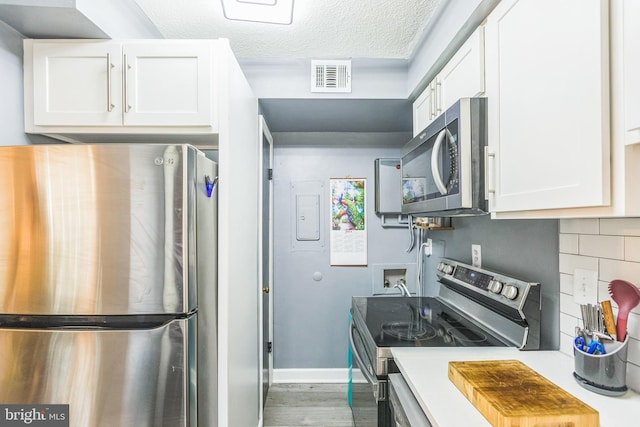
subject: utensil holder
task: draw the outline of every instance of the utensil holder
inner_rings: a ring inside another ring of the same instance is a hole
[[[626,380],[627,356],[629,338],[628,333],[623,343],[616,341],[609,343],[603,343],[605,350],[605,354],[589,354],[580,350],[574,345],[574,354],[575,370],[573,373],[575,379],[580,385],[586,389],[599,394],[610,396],[621,396],[627,392]]]

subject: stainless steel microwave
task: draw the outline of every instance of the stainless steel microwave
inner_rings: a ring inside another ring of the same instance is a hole
[[[402,199],[402,214],[424,214],[430,216],[448,216],[481,215],[487,213],[487,202],[485,198],[484,165],[484,151],[487,144],[487,98],[462,98],[435,119],[421,132],[404,146],[401,157]]]

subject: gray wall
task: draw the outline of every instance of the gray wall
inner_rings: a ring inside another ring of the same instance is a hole
[[[372,295],[373,264],[388,263],[415,263],[415,252],[405,253],[409,243],[408,229],[382,229],[374,211],[374,159],[400,156],[400,146],[411,137],[405,133],[380,134],[366,133],[274,133],[274,364],[274,368],[347,368],[348,318],[352,295]],[[295,216],[291,209],[291,182],[318,181],[324,183],[321,212],[322,219],[328,220],[329,206],[329,179],[346,177],[367,178],[368,267],[331,267],[329,258],[328,221],[321,228],[321,238],[325,242],[304,246],[293,242],[291,223]],[[312,275],[317,272],[322,273],[322,280],[314,281]]]
[[[0,74],[2,78],[0,82],[1,89],[0,104],[0,145],[25,145],[30,143],[24,132],[23,105],[23,83],[22,36],[6,24],[0,21]]]
[[[554,219],[544,220],[491,220],[489,216],[461,217],[452,219],[453,231],[430,231],[429,236],[433,241],[433,256],[425,259],[425,295],[437,292],[432,285],[435,281],[435,267],[440,257],[444,256],[471,264],[471,244],[481,244],[482,266],[490,270],[501,272],[526,281],[541,283],[542,307],[541,330],[541,346],[545,349],[559,349],[559,297],[560,293],[559,266],[558,221]]]
[[[411,136],[403,134],[344,133],[274,133],[274,368],[347,368],[348,316],[352,295],[372,295],[373,264],[415,263],[416,252],[405,253],[409,243],[409,235],[406,229],[382,229],[374,211],[374,162],[375,158],[398,157],[402,146]],[[432,272],[439,257],[444,255],[467,262],[471,261],[471,243],[481,243],[484,266],[528,280],[542,283],[543,305],[543,345],[547,348],[557,348],[559,327],[558,229],[557,220],[492,220],[486,217],[453,218],[453,231],[428,232],[434,243],[434,256],[425,259],[425,269]],[[292,184],[307,181],[324,182],[322,215],[328,215],[329,179],[346,176],[367,178],[368,248],[368,267],[331,267],[329,259],[328,225],[321,227],[324,246],[303,247],[295,243],[292,234]],[[312,275],[317,272],[322,273],[323,279],[315,282]],[[431,272],[424,282],[432,282],[433,276]],[[426,286],[425,293],[433,291]]]
[[[0,21],[0,77],[0,128],[0,146],[19,145],[56,142],[50,138],[38,135],[25,135],[24,129],[23,60],[23,36],[11,27]]]

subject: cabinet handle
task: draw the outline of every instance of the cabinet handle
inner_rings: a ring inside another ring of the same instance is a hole
[[[440,81],[437,81],[435,87],[435,96],[434,94],[436,109],[436,116],[440,114],[442,111],[442,98],[441,94],[442,90],[442,85]]]
[[[111,70],[115,67],[113,63],[111,61],[111,57],[110,53],[107,53],[106,60],[107,58],[107,110],[108,112],[112,112],[112,111],[115,106],[112,102],[111,93],[112,80],[111,79]]]
[[[429,89],[431,92],[431,112],[430,110],[431,116],[431,120],[435,119],[437,114],[436,113],[436,107],[437,109],[436,101],[435,86],[433,82],[429,85]]]
[[[126,53],[123,56],[123,94],[124,108],[124,112],[127,113],[130,111],[131,107],[128,102],[128,89],[127,91],[128,81],[127,77],[128,75],[128,70],[131,68],[128,63]]]
[[[484,149],[485,165],[485,199],[489,200],[490,196],[496,193],[495,187],[494,176],[495,161],[496,157],[495,153],[489,152],[489,147],[486,146]]]

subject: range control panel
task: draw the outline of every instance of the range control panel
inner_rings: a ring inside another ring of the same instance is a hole
[[[497,273],[475,267],[456,261],[443,258],[437,267],[437,275],[442,283],[451,283],[463,286],[464,288],[482,295],[487,298],[518,309],[522,307],[531,287],[538,286],[538,283],[530,283]]]

